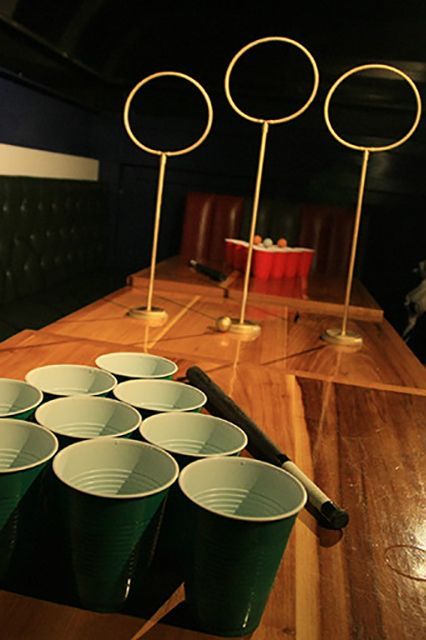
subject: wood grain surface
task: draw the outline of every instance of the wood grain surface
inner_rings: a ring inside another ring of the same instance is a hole
[[[269,302],[286,305],[292,308],[309,312],[322,313],[337,316],[342,316],[345,296],[346,278],[339,276],[333,278],[329,275],[313,273],[307,278],[300,277],[264,280],[252,277],[249,286],[249,299],[255,302]],[[204,295],[209,297],[220,298],[226,295],[240,302],[242,297],[243,275],[240,271],[231,272],[221,265],[211,265],[229,275],[223,283],[216,282],[190,268],[187,261],[180,256],[175,256],[159,263],[156,268],[155,286],[161,289],[169,286],[172,281],[175,290],[179,292]],[[355,279],[352,287],[350,307],[351,317],[378,322],[383,319],[383,311],[361,282]],[[146,288],[150,273],[148,268],[129,276],[129,285]]]
[[[93,364],[100,353],[123,350],[145,351],[171,357],[179,364],[178,377],[183,377],[188,367],[197,363],[273,439],[275,443],[337,503],[350,513],[350,523],[342,532],[324,530],[305,509],[300,515],[283,558],[260,627],[250,635],[253,640],[410,640],[424,637],[424,607],[426,586],[425,473],[426,388],[423,368],[387,323],[351,322],[364,338],[362,350],[351,352],[325,345],[318,336],[332,319],[315,314],[295,315],[294,309],[250,305],[250,315],[263,324],[259,340],[245,343],[213,330],[216,316],[235,313],[236,301],[183,293],[159,292],[170,315],[168,324],[151,330],[126,315],[127,308],[141,303],[142,289],[128,287],[38,332],[27,330],[0,344],[0,376],[22,378],[29,369],[43,364],[66,362]],[[113,614],[100,614],[3,590],[0,594],[0,636],[8,640],[150,640],[201,640],[210,637],[178,621],[179,599],[164,603],[149,621],[136,611]]]
[[[360,349],[338,348],[323,341],[320,336],[327,328],[336,326],[336,318],[321,314],[301,313],[284,306],[268,304],[248,304],[247,317],[262,324],[262,334],[259,340],[243,343],[229,333],[220,333],[215,330],[215,321],[220,315],[239,316],[239,303],[231,299],[216,300],[206,296],[178,293],[170,289],[157,291],[156,299],[169,313],[168,322],[162,327],[145,327],[141,321],[127,316],[127,311],[132,307],[140,305],[147,290],[129,286],[50,325],[41,331],[61,335],[120,343],[127,348],[131,345],[142,350],[161,348],[166,355],[215,362],[219,366],[231,367],[238,363],[251,363],[260,366],[277,367],[283,372],[357,385],[367,385],[390,390],[417,389],[422,393],[426,388],[426,370],[386,321],[376,323],[352,319],[347,328],[357,331],[365,341]]]
[[[426,398],[338,384],[326,381],[300,379],[272,368],[241,365],[235,370],[232,382],[228,370],[215,371],[211,376],[269,435],[330,497],[350,512],[350,524],[342,533],[323,530],[306,510],[300,517],[284,557],[260,627],[251,636],[258,639],[295,637],[299,640],[335,637],[345,640],[350,638],[393,639],[421,637],[425,585],[424,558],[424,537],[425,505],[420,499],[425,481],[425,446],[424,425]],[[80,627],[84,620],[93,633],[86,638],[105,638],[105,616],[84,612],[57,605],[50,605],[4,592],[0,599],[2,615],[0,623],[10,639],[29,637],[37,624],[43,624],[43,638],[85,638]],[[175,626],[159,623],[147,631],[145,638],[203,638],[199,632],[178,631]],[[117,638],[131,638],[136,631],[125,615],[111,615],[111,630],[117,628]],[[100,346],[84,341],[79,355],[95,353]],[[66,343],[73,353],[76,342],[60,343],[62,357]],[[62,631],[57,630],[58,617],[64,621]]]

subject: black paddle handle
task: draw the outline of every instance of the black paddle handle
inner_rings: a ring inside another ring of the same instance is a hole
[[[299,479],[304,486],[308,494],[307,510],[315,516],[321,526],[333,529],[341,529],[349,523],[349,516],[347,512],[339,507],[311,480],[282,452],[276,446],[267,436],[215,382],[200,368],[192,365],[186,372],[187,379],[191,384],[204,392],[207,397],[206,409],[212,414],[232,422],[244,430],[248,438],[247,450],[254,457],[283,468]]]

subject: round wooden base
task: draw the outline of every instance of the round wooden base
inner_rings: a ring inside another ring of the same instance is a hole
[[[260,335],[261,331],[261,326],[255,322],[247,321],[242,323],[237,319],[233,318],[229,331],[232,335],[233,333],[235,337],[239,337],[240,339],[249,341],[256,339]]]
[[[332,328],[327,330],[320,336],[323,340],[331,344],[345,346],[361,346],[363,342],[362,337],[358,334],[352,331],[348,331],[343,334],[340,328]]]
[[[151,326],[162,326],[166,322],[168,318],[168,314],[164,309],[157,307],[153,307],[149,310],[145,307],[136,307],[129,309],[127,315],[135,319],[141,320],[145,324]]]

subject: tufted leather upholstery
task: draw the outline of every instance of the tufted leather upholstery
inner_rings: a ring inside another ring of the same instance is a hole
[[[195,259],[201,262],[215,263],[223,261],[225,252],[224,237],[237,237],[240,229],[243,207],[243,198],[238,196],[215,194],[209,194],[197,192],[191,192],[187,194],[180,254],[186,258]]]
[[[256,232],[264,238],[271,237],[275,242],[281,237],[286,238],[290,246],[296,246],[299,242],[300,222],[300,203],[290,203],[277,199],[270,199],[264,198],[259,203],[257,218]],[[240,235],[241,239],[249,240],[252,213],[253,200],[246,197],[244,201],[244,211]]]
[[[289,203],[282,199],[262,199],[259,203],[257,226],[256,232],[265,237],[271,237],[275,242],[281,237],[285,237],[291,246],[303,246],[315,249],[316,253],[312,269],[320,273],[347,274],[354,219],[353,211],[333,205],[294,203]],[[220,262],[224,260],[225,245],[224,237],[240,238],[248,240],[250,229],[252,210],[252,202],[251,198],[196,192],[187,195],[181,246],[181,254],[185,257],[192,257],[204,263]]]
[[[0,179],[0,337],[5,337],[6,329],[1,331],[1,323],[7,323],[15,331],[25,328],[37,328],[102,295],[105,288],[112,290],[124,283],[124,277],[110,279],[106,269],[108,262],[109,246],[107,197],[101,185],[84,181],[44,179],[5,176]]]
[[[14,300],[40,291],[81,274],[94,271],[102,267],[107,248],[105,217],[105,199],[98,185],[85,182],[10,177],[3,177],[0,181],[0,304]]]
[[[301,226],[299,240],[300,245],[316,249],[313,266],[314,270],[320,273],[345,275],[348,269],[354,221],[354,212],[338,206],[305,204],[300,210]]]

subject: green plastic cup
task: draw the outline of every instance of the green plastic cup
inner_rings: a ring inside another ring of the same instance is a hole
[[[0,580],[5,579],[11,564],[14,553],[22,541],[22,548],[28,550],[35,531],[36,521],[33,517],[39,515],[39,504],[28,504],[25,498],[48,463],[58,450],[58,441],[55,435],[45,428],[26,421],[1,418],[0,423]],[[34,494],[38,497],[38,491]]]
[[[54,399],[39,406],[35,414],[35,418],[38,423],[54,432],[58,438],[61,448],[82,440],[104,437],[127,437],[136,432],[141,422],[141,417],[139,412],[131,406],[114,399],[94,396],[74,396]]]
[[[181,469],[188,464],[198,459],[221,455],[237,455],[246,447],[248,440],[247,436],[241,428],[230,422],[214,416],[198,413],[180,412],[159,413],[145,419],[138,429],[144,440],[152,444],[160,447],[171,453],[178,463]]]
[[[43,394],[41,390],[31,384],[20,380],[0,378],[0,418],[12,418],[25,420],[33,414],[36,408],[43,400]]]
[[[40,389],[50,399],[60,396],[71,396],[83,394],[86,395],[104,396],[111,392],[117,384],[117,380],[111,373],[102,370],[96,367],[74,364],[56,364],[38,367],[31,370],[26,374],[25,378],[26,382],[32,384]]]
[[[229,457],[217,457],[192,462],[180,473],[179,486],[193,509],[189,560],[185,569],[185,587],[187,604],[195,622],[203,632],[226,636],[239,636],[251,633],[259,624],[295,519],[307,500],[306,491],[299,481],[281,468],[253,459]]]
[[[57,398],[39,406],[34,416],[38,423],[54,432],[58,439],[60,449],[80,441],[97,438],[122,437],[126,438],[138,433],[137,429],[141,421],[140,413],[136,409],[117,400],[98,396],[81,395]],[[44,551],[44,565],[41,573],[45,576],[46,599],[58,596],[58,585],[61,585],[63,598],[67,601],[75,599],[75,590],[72,581],[65,586],[62,577],[69,571],[70,559],[70,549],[63,531],[63,520],[60,515],[63,499],[64,487],[57,480],[51,468],[44,477],[45,508],[46,512],[44,530],[40,545]],[[57,550],[55,561],[49,564],[49,547]],[[55,585],[53,595],[50,585]]]
[[[224,455],[236,456],[246,447],[248,439],[244,431],[232,423],[217,417],[200,413],[178,412],[171,412],[163,414],[158,414],[145,419],[139,428],[142,439],[166,450],[175,458],[181,469],[195,460]],[[168,498],[158,544],[157,562],[161,565],[161,576],[168,574],[176,587],[183,579],[182,574],[186,560],[191,517],[192,513],[188,507],[187,502],[176,484],[172,489]],[[181,526],[182,521],[186,521],[186,527]]]
[[[98,367],[111,373],[117,378],[119,383],[128,379],[171,379],[178,369],[176,363],[168,359],[152,354],[137,352],[113,352],[104,354],[97,358],[95,362]]]
[[[190,385],[175,381],[169,380],[149,380],[140,379],[136,380],[129,380],[118,384],[113,390],[113,394],[117,399],[127,403],[137,408],[141,413],[143,419],[158,413],[184,411],[190,412],[195,411],[199,411],[207,401],[206,395],[199,389]]]
[[[178,465],[170,454],[152,445],[124,438],[98,438],[70,445],[56,455],[53,462],[53,470],[59,480],[65,487],[63,509],[67,539],[70,549],[73,577],[80,606],[99,611],[115,611],[125,603],[131,589],[136,563],[143,557],[147,565],[152,561],[159,527],[163,502],[169,489],[178,477]]]

